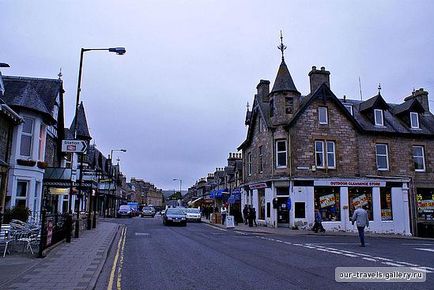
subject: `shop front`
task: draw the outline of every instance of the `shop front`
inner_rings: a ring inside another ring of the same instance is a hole
[[[354,212],[357,207],[362,207],[366,208],[370,222],[369,231],[379,233],[392,233],[406,235],[410,235],[410,222],[407,180],[373,180],[355,179],[351,180],[337,179],[318,179],[309,184],[299,185],[296,180],[292,189],[291,196],[294,207],[290,214],[294,219],[292,225],[302,225],[303,228],[308,229],[312,227],[314,222],[314,210],[318,210],[322,218],[324,229],[331,231],[357,231],[351,220]]]
[[[434,238],[434,188],[416,188],[416,196],[417,226],[417,230],[418,236],[423,237],[429,237]]]

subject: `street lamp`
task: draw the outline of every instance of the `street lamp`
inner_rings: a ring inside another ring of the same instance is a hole
[[[81,89],[82,69],[84,52],[96,50],[103,50],[111,52],[114,52],[118,55],[122,55],[126,53],[126,49],[122,47],[114,47],[112,48],[81,48],[80,59],[79,70],[77,90],[76,99],[75,115],[74,124],[74,138],[77,139],[77,127],[78,111],[80,96]],[[80,166],[79,187],[78,196],[81,196],[82,187],[83,169],[83,153],[80,153]],[[77,198],[78,204],[77,217],[75,231],[75,238],[79,238],[79,230],[80,204],[80,200],[81,199]],[[87,228],[90,229],[91,227],[89,222],[90,218],[88,218],[88,224]],[[89,193],[89,197],[91,201],[91,196]],[[91,208],[90,202],[88,207]]]
[[[124,153],[128,151],[125,149],[112,149],[110,153],[110,160],[113,160],[113,152],[124,152]]]
[[[173,177],[173,181],[179,181],[179,191],[182,197],[181,188],[182,190],[182,179],[174,178]]]
[[[116,53],[118,55],[122,55],[126,53],[126,49],[123,47],[114,47],[112,48],[81,48],[80,58],[79,71],[78,82],[76,98],[76,104],[75,113],[76,119],[75,117],[74,132],[74,137],[77,138],[76,133],[77,135],[77,129],[76,131],[78,109],[80,97],[81,87],[82,69],[84,52],[91,51],[99,51],[103,50]]]
[[[122,152],[124,153],[128,151],[125,149],[112,149],[110,152],[110,171],[109,173],[112,178],[112,181],[114,181],[113,163],[113,152]],[[116,182],[114,182],[114,190],[116,193]],[[115,204],[115,211],[116,209],[116,202]]]

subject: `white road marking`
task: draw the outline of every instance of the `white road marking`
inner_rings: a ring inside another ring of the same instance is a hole
[[[375,257],[373,258],[385,261],[393,262],[393,260],[391,259],[380,257]]]
[[[411,263],[406,262],[396,261],[398,263],[408,266],[419,267],[419,265]]]
[[[368,254],[360,253],[328,247],[327,247],[313,243],[306,243],[302,244],[298,243],[293,243],[272,238],[268,238],[261,236],[255,236],[258,238],[276,242],[283,243],[289,245],[299,246],[310,249],[314,249],[318,251],[341,255],[354,258],[361,258],[368,261],[375,262],[379,262],[385,265],[397,267],[411,266],[415,270],[419,270],[428,273],[434,273],[434,268],[421,266],[412,263],[395,261],[391,259],[387,258],[379,257],[375,257]],[[434,249],[414,248],[420,250],[426,250],[434,253]],[[332,244],[349,244],[354,245],[354,243],[329,243]]]
[[[359,257],[357,255],[349,254],[342,254],[349,257]]]
[[[434,249],[428,248],[414,248],[414,249],[422,251],[434,252]]]
[[[371,255],[360,253],[356,253],[360,256],[367,257],[373,257]]]
[[[403,267],[403,265],[395,263],[389,262],[380,262],[383,264],[391,266],[399,267]]]
[[[415,267],[410,269],[414,270],[419,271],[427,273],[433,273],[432,271],[425,269],[427,268],[422,267],[418,268],[420,267]]]
[[[135,236],[150,236],[150,233],[137,232],[136,231]]]
[[[409,243],[403,243],[400,245],[415,246],[434,246],[434,243],[413,243],[415,244]]]

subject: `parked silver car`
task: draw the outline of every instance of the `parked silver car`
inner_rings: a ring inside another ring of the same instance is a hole
[[[144,206],[146,207],[143,207],[142,211],[141,216],[144,217],[148,216],[153,217],[155,216],[156,212],[154,208],[149,206]]]
[[[187,221],[200,222],[201,222],[201,213],[199,208],[188,208],[186,209],[185,209]]]

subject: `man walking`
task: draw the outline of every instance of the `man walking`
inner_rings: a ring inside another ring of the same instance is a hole
[[[248,208],[247,203],[244,207],[243,212],[244,224],[247,225],[248,221]]]
[[[365,247],[364,232],[365,227],[369,227],[369,223],[368,214],[365,208],[359,207],[354,211],[354,213],[352,219],[352,224],[354,225],[355,221],[357,227],[361,244],[361,247]]]

